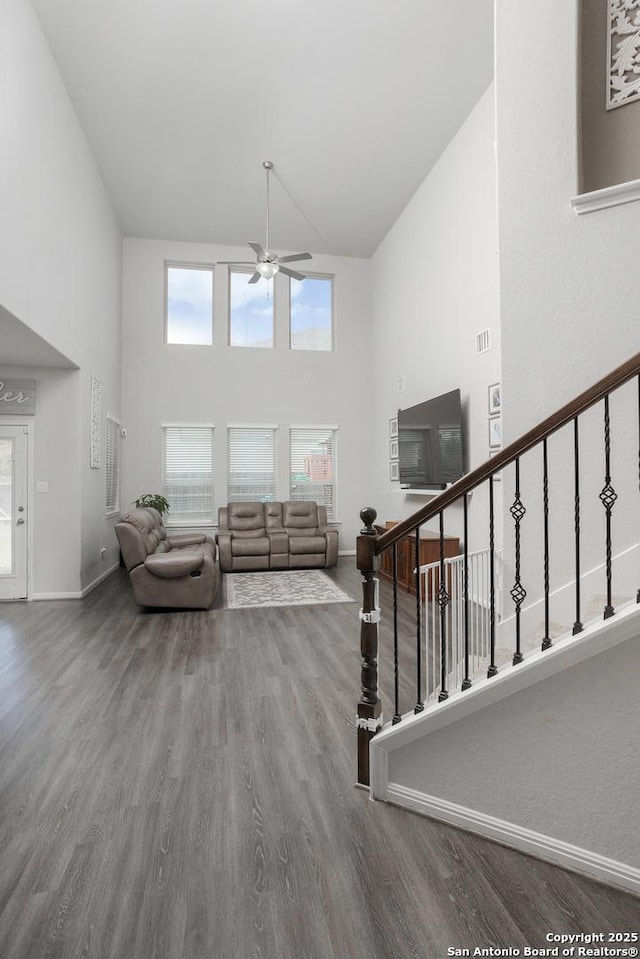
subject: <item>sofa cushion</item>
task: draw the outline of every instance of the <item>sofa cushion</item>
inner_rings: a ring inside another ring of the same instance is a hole
[[[314,553],[325,553],[327,544],[325,536],[309,536],[301,535],[290,538],[289,549],[291,555]]]
[[[299,531],[307,532],[311,530],[315,531],[318,526],[318,516],[317,503],[309,501],[288,501],[283,504],[283,526],[291,536],[299,535]]]
[[[270,551],[270,539],[264,536],[260,537],[254,537],[250,539],[244,537],[238,538],[234,536],[231,541],[231,551],[233,556],[268,556]]]
[[[260,531],[258,535],[264,536],[265,524],[264,506],[261,502],[236,502],[228,504],[227,510],[227,524],[230,531],[241,533],[254,532]]]

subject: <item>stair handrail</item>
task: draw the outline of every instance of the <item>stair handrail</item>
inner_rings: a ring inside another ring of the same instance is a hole
[[[519,464],[521,456],[573,421],[576,436],[579,416],[602,400],[605,404],[605,433],[608,429],[608,398],[611,393],[638,376],[640,407],[640,353],[638,353],[586,390],[433,498],[430,502],[407,518],[385,531],[375,525],[376,510],[369,506],[361,510],[360,517],[364,524],[356,543],[356,566],[362,575],[363,602],[360,611],[361,694],[357,709],[358,755],[358,785],[369,787],[369,743],[382,725],[381,701],[378,695],[378,624],[380,620],[380,610],[377,605],[376,557],[412,533],[418,536],[420,528],[435,516],[439,517],[441,545],[443,538],[443,519],[445,508],[462,499],[466,513],[466,495],[511,464],[515,462],[517,491],[519,480]],[[611,587],[610,540],[607,547],[608,580],[608,597],[605,618],[615,613],[610,601]],[[419,570],[416,577],[416,605],[417,633],[420,637],[420,575]],[[519,643],[519,614],[522,599],[517,597],[517,652],[513,663],[522,661]],[[607,512],[607,536],[610,536],[610,516],[612,501],[602,500]],[[415,712],[422,710],[421,691],[418,683]],[[420,638],[417,647],[417,668],[420,675]],[[497,671],[493,661],[487,675],[494,675]],[[583,627],[577,616],[574,632]],[[519,559],[516,560],[516,576],[519,583]],[[546,637],[542,649],[552,645]],[[443,550],[441,546],[441,563],[444,576]],[[489,546],[493,556],[493,532]],[[393,558],[395,582],[396,549]],[[446,615],[443,602],[441,617]],[[517,537],[520,521],[516,521]],[[516,556],[519,550],[519,540],[516,545]],[[579,576],[575,582],[579,590]],[[440,659],[445,663],[444,651]],[[394,722],[402,717],[394,715]]]
[[[470,492],[567,424],[615,390],[640,374],[640,352],[627,361],[528,431],[437,495],[428,504],[373,539],[375,556],[399,541],[466,494]]]

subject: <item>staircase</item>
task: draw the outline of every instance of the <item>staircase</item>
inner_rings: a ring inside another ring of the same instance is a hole
[[[434,499],[421,510],[386,532],[375,526],[376,512],[368,507],[360,513],[365,525],[358,540],[358,566],[363,576],[363,604],[361,612],[362,693],[358,708],[358,781],[377,798],[438,818],[640,895],[640,836],[636,826],[640,776],[637,725],[640,714],[640,496],[640,353]],[[421,527],[430,521],[438,524],[441,562],[415,570],[415,620],[408,636],[395,580],[388,610],[379,608],[376,572],[379,554],[390,549],[395,569],[397,543],[409,534],[419,540]],[[378,657],[381,618],[393,649],[381,651],[392,661],[393,689],[383,691],[393,704],[392,722],[384,724],[378,687]],[[471,494],[486,498],[489,513],[485,547],[471,550],[468,530]],[[448,562],[443,554],[449,509],[463,510],[462,555]],[[503,477],[506,506],[495,510],[495,476]],[[407,667],[413,676],[414,702],[406,705]],[[503,551],[496,550],[496,529],[504,530]]]

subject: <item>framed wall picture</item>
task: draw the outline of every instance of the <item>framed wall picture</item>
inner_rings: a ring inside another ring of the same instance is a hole
[[[490,416],[495,415],[501,412],[501,385],[499,382],[493,384],[488,387],[488,408]]]
[[[502,444],[501,421],[501,415],[489,417],[489,450],[495,450],[500,448]]]
[[[393,438],[398,436],[398,421],[397,416],[389,420],[389,437]]]
[[[399,456],[398,445],[398,439],[392,439],[389,444],[389,456],[390,460],[397,460]]]
[[[399,481],[399,462],[396,460],[390,462],[390,481]]]

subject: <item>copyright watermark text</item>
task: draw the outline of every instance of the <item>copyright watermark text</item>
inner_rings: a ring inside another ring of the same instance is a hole
[[[639,934],[635,932],[607,933],[600,932],[580,933],[549,933],[544,936],[544,943],[537,946],[510,947],[481,946],[466,948],[451,946],[447,948],[447,957],[509,957],[563,957],[574,959],[597,959],[637,959]]]

